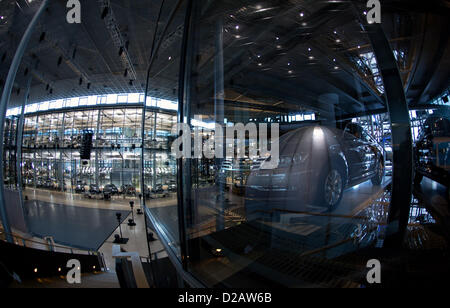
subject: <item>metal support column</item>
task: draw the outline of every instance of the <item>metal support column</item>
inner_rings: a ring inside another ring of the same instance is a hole
[[[60,178],[61,192],[65,192],[65,149],[64,145],[65,129],[65,119],[66,113],[63,113],[61,128],[59,132],[59,140],[60,158],[60,167],[61,169],[60,174],[61,172]]]
[[[157,117],[158,115],[156,111],[155,110],[154,119],[153,136],[153,140],[152,144],[156,145],[155,146],[155,148],[153,150],[153,173],[152,184],[152,188],[155,189],[157,183],[156,182],[157,173],[156,168],[156,150],[155,152],[157,141],[156,137],[157,133]]]
[[[100,146],[99,141],[101,137],[100,131],[101,113],[103,111],[99,110],[98,109],[97,119],[96,134],[95,153],[95,184],[100,186],[99,169],[99,156]]]
[[[224,62],[223,39],[224,32],[223,25],[223,21],[220,17],[216,24],[215,43],[214,72],[214,104],[215,120],[217,124],[223,127],[225,133],[224,112],[224,99],[225,95],[224,91]],[[226,189],[225,184],[222,183],[218,185],[219,190],[219,194],[217,197],[216,204],[218,212],[216,219],[216,230],[217,232],[225,229],[225,205],[226,195],[225,197]],[[216,167],[221,168],[225,157],[226,147],[224,147],[224,158],[216,158]]]
[[[43,1],[39,9],[28,26],[26,31],[17,49],[11,64],[5,83],[4,88],[0,102],[0,157],[3,157],[4,129],[4,124],[6,116],[7,106],[10,99],[11,93],[17,72],[24,53],[36,25],[43,14],[50,0],[43,0]],[[4,176],[2,168],[0,168],[0,213],[4,229],[6,234],[6,238],[8,242],[13,243],[13,239],[11,235],[11,231],[5,205],[4,182]]]
[[[17,131],[16,146],[16,159],[17,181],[17,187],[19,194],[19,201],[23,209],[24,204],[23,203],[23,189],[22,170],[21,165],[22,167],[22,157],[23,135],[25,119],[25,109],[28,101],[29,91],[30,93],[31,83],[33,78],[31,73],[27,83],[27,84],[22,103],[22,107],[20,117],[17,126],[18,133]]]
[[[397,248],[402,245],[408,224],[412,191],[413,169],[413,144],[412,140],[410,116],[402,81],[394,54],[381,25],[377,24],[367,25],[368,34],[371,41],[384,84],[388,108],[391,120],[393,156],[393,179],[392,196],[385,245],[387,247]]]

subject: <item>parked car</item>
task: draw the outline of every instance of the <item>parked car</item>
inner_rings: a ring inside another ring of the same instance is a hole
[[[415,146],[415,178],[414,182],[416,186],[420,184],[425,176],[447,187],[447,191],[449,191],[450,181],[450,119],[443,117],[429,117],[426,121],[418,141]]]
[[[133,186],[129,184],[126,184],[121,186],[121,193],[128,196],[135,196],[136,194],[136,188]]]
[[[171,180],[170,182],[169,180],[168,186],[168,190],[171,192],[177,192],[177,182],[175,180]]]
[[[265,213],[275,210],[300,211],[305,210],[308,205],[319,207],[325,211],[333,211],[341,203],[346,187],[352,187],[367,181],[371,180],[374,185],[382,185],[385,173],[385,165],[383,149],[370,135],[359,126],[351,123],[344,130],[319,126],[310,126],[294,130],[282,136],[279,141],[280,155],[278,167],[274,169],[268,169],[266,162],[261,163],[258,167],[253,168],[247,180],[245,192],[246,199],[245,203],[247,219],[251,220],[259,218]]]
[[[103,192],[107,192],[111,195],[118,195],[119,193],[119,191],[117,187],[113,184],[108,184],[103,188]]]
[[[75,189],[75,193],[84,193],[85,191],[85,183],[84,183],[81,181],[77,181],[77,183]]]
[[[151,191],[153,194],[162,194],[166,191],[162,188],[164,187],[160,184],[156,184],[155,187],[152,188]]]
[[[89,187],[89,193],[92,194],[100,194],[101,192],[99,186],[96,184],[91,184]]]

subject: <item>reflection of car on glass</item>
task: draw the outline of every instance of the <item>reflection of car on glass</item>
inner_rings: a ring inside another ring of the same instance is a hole
[[[450,184],[450,120],[443,117],[429,117],[423,126],[423,130],[415,147],[415,159],[416,167],[415,184],[418,185],[422,182],[423,177],[429,178],[449,188]]]
[[[246,188],[246,204],[247,220],[275,211],[291,211],[298,212],[304,210],[309,206],[324,207],[330,211],[334,210],[340,203],[346,187],[352,187],[369,180],[375,185],[381,185],[385,174],[383,149],[372,137],[356,124],[349,124],[344,131],[339,129],[320,126],[309,126],[292,131],[282,136],[279,141],[280,155],[278,167],[274,169],[267,168],[268,164],[263,163],[257,168],[253,168],[247,181]]]

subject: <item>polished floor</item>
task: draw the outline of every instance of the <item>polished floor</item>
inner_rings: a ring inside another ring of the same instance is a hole
[[[63,204],[53,203],[37,200],[31,200],[24,203],[25,216],[29,232],[35,236],[43,238],[50,236],[54,239],[55,243],[81,249],[97,251],[114,231],[119,224],[116,214],[120,212],[121,218],[121,223],[126,220],[131,211],[124,211],[104,209],[69,206]]]
[[[156,240],[147,244],[147,232],[143,215],[137,215],[137,209],[140,203],[139,199],[130,197],[115,197],[110,201],[92,199],[88,199],[79,194],[69,194],[60,192],[43,190],[38,189],[34,190],[29,189],[25,191],[25,195],[31,200],[39,200],[39,202],[64,205],[68,211],[88,210],[103,211],[109,211],[115,215],[116,212],[121,211],[128,213],[129,215],[123,215],[123,219],[120,230],[117,221],[98,249],[105,257],[106,266],[110,272],[114,272],[115,268],[114,261],[112,255],[112,249],[115,235],[120,233],[121,228],[123,237],[130,239],[126,245],[121,245],[121,248],[129,252],[136,252],[143,257],[149,257],[149,247],[152,254],[158,253],[158,258],[165,258],[167,255],[164,251],[162,243],[158,239],[156,233],[150,229],[147,231],[153,233]],[[154,199],[147,201],[147,206],[157,209],[160,208],[171,208],[177,202],[175,197],[163,199]],[[130,207],[130,201],[135,202],[134,217],[137,226],[132,227],[128,226],[128,220],[132,218]],[[106,212],[97,212],[101,214]],[[79,231],[81,234],[85,231]]]

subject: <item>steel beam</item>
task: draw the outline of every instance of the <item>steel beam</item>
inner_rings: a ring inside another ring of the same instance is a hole
[[[413,143],[411,131],[410,115],[401,77],[394,54],[387,38],[380,24],[370,24],[366,26],[368,35],[372,43],[373,48],[382,76],[386,94],[387,102],[387,106],[391,121],[393,151],[394,153],[392,195],[388,223],[388,227],[386,233],[385,247],[389,247],[396,248],[401,247],[405,236],[409,218],[410,206],[412,195],[413,165]]]

